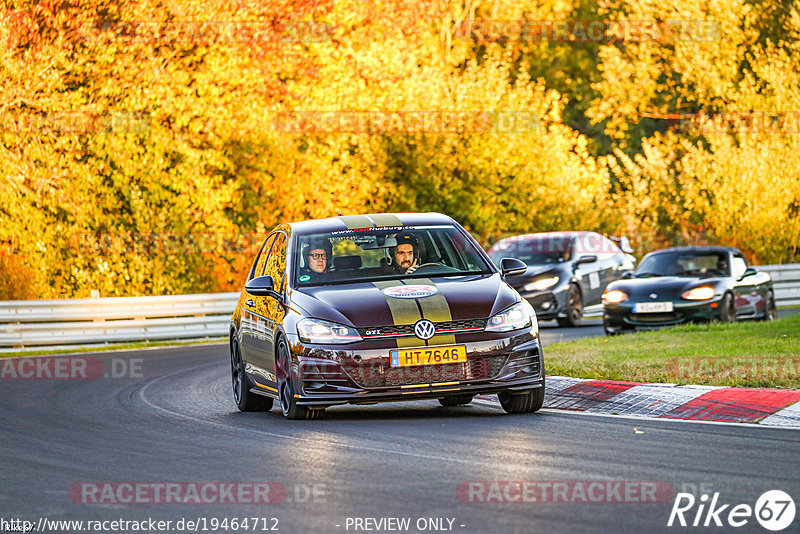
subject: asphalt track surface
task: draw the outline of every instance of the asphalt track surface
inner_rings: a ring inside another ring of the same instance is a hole
[[[348,518],[411,517],[411,532],[431,532],[415,528],[418,518],[453,518],[452,531],[468,533],[563,532],[662,532],[698,529],[666,527],[674,497],[659,503],[478,503],[459,498],[458,486],[471,481],[653,481],[670,483],[673,491],[720,492],[719,503],[754,505],[764,490],[781,489],[800,501],[797,461],[800,456],[800,431],[749,426],[630,419],[547,410],[531,415],[506,416],[496,404],[478,401],[467,407],[443,408],[436,401],[333,407],[321,421],[285,421],[276,407],[269,413],[239,413],[231,397],[227,348],[225,344],[96,354],[107,370],[116,362],[136,363],[134,376],[88,380],[0,380],[0,515],[4,519],[123,520],[276,517],[280,533],[388,532],[392,530],[347,530]],[[276,504],[80,504],[70,498],[69,487],[84,482],[278,482],[287,488],[287,500]],[[765,532],[753,517],[740,532]],[[563,330],[544,327],[543,338],[562,335]],[[568,332],[569,337],[591,332],[595,325]],[[316,502],[308,502],[308,489],[316,484]],[[798,532],[799,517],[787,531]]]

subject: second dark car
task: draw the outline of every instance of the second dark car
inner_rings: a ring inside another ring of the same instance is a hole
[[[608,284],[635,269],[635,258],[630,254],[632,250],[626,238],[619,239],[619,245],[610,239],[594,232],[554,232],[515,236],[498,241],[489,250],[490,256],[497,266],[504,257],[518,258],[529,266],[524,274],[508,281],[534,308],[540,320],[556,319],[561,326],[578,326],[582,320],[584,306],[600,304],[603,291]]]

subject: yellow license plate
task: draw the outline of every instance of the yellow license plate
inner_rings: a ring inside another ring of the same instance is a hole
[[[390,350],[390,357],[391,367],[397,367],[428,365],[436,365],[466,362],[467,360],[465,345],[454,345],[454,346],[420,347],[406,349]]]

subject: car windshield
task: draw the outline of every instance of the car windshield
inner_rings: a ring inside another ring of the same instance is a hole
[[[548,237],[519,239],[510,238],[496,244],[490,251],[490,257],[495,264],[499,265],[501,259],[508,257],[515,258],[525,262],[528,266],[547,265],[560,263],[570,260],[572,253],[572,241],[569,237],[559,236],[546,236]]]
[[[369,282],[402,278],[421,278],[435,276],[451,276],[492,273],[492,269],[470,239],[459,229],[451,225],[352,229],[312,235],[299,235],[295,261],[294,282],[297,287],[314,286],[337,283]]]
[[[642,278],[657,276],[677,276],[696,277],[729,276],[728,254],[721,252],[708,252],[698,253],[676,252],[665,252],[663,253],[653,254],[644,258],[635,273],[635,277]]]

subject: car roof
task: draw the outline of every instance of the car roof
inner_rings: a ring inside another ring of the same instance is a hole
[[[390,213],[368,214],[349,215],[288,223],[294,233],[304,235],[360,228],[367,228],[415,226],[434,224],[456,224],[451,217],[438,213],[430,213]]]
[[[688,246],[674,247],[653,251],[647,254],[655,254],[667,252],[690,252],[694,253],[713,252],[721,252],[725,253],[732,252],[742,254],[737,248],[721,246],[701,245],[699,246]]]

